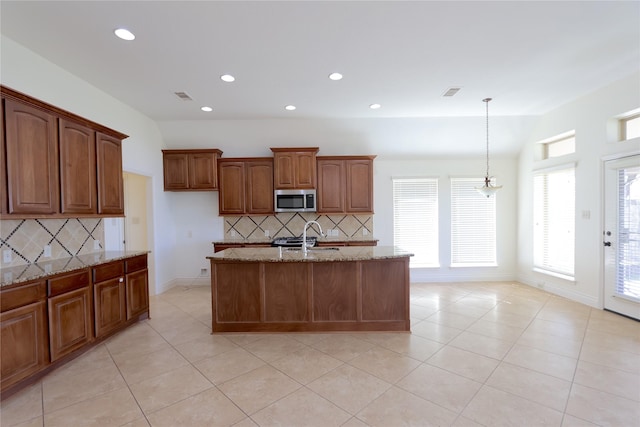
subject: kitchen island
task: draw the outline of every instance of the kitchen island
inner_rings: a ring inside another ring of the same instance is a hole
[[[409,331],[409,260],[412,254],[396,247],[388,246],[370,247],[324,247],[312,248],[306,254],[299,248],[247,248],[227,249],[207,257],[211,263],[212,309],[212,332],[301,332],[342,331]]]

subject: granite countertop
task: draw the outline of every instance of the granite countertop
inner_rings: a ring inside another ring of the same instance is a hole
[[[149,253],[149,251],[108,251],[51,260],[35,263],[0,268],[0,287],[5,287],[62,273],[78,270],[96,265],[128,258]]]
[[[284,236],[274,236],[276,237],[253,238],[230,238],[221,240],[217,240],[212,242],[214,244],[269,244],[275,239],[279,237],[286,237]],[[340,237],[327,237],[317,238],[317,242],[322,243],[360,242],[376,242],[379,240],[371,236],[364,236],[352,237],[342,236]]]
[[[356,261],[397,258],[401,258],[413,256],[413,254],[398,247],[392,246],[355,246],[351,247],[341,247],[334,249],[327,247],[310,249],[305,255],[300,248],[237,248],[227,249],[206,257],[215,261],[216,260],[260,262],[333,262]]]

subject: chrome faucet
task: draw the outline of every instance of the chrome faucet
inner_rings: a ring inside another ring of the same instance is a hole
[[[302,250],[305,255],[307,252],[307,246],[306,242],[307,238],[307,229],[310,225],[315,224],[318,226],[319,232],[321,237],[325,237],[320,224],[316,221],[311,220],[311,221],[306,222],[303,229],[303,233]]]

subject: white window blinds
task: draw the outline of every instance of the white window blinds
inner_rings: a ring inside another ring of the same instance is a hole
[[[616,293],[640,301],[640,166],[634,167],[619,169],[618,174],[618,232],[616,286]]]
[[[411,267],[439,267],[438,244],[438,180],[434,178],[393,178],[393,191],[394,245],[411,252],[415,255],[410,260]]]
[[[574,275],[575,227],[575,168],[572,164],[570,167],[547,171],[538,171],[534,176],[534,267],[572,279]]]
[[[476,187],[482,187],[484,182],[483,178],[451,178],[451,266],[497,266],[496,253],[496,195],[488,198],[477,192]]]

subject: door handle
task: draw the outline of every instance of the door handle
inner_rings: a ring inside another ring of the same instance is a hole
[[[606,241],[604,243],[603,241],[603,245],[606,247],[610,247],[611,246],[611,242]]]

